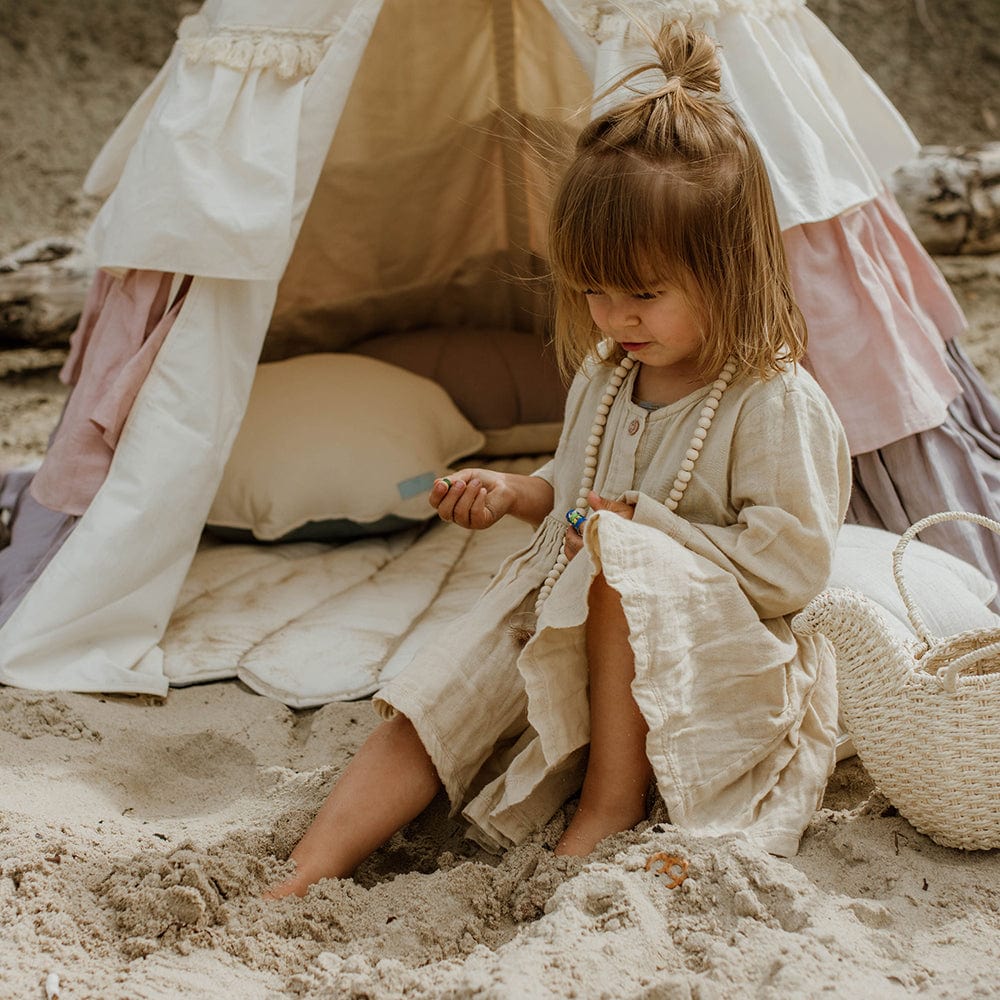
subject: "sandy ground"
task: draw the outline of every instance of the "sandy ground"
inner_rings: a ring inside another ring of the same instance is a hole
[[[336,704],[297,714],[231,683],[172,691],[167,701],[0,690],[0,741],[4,778],[0,801],[0,966],[7,996],[39,996],[48,973],[60,975],[65,997],[282,996],[409,998],[629,997],[634,998],[997,996],[1000,961],[1000,853],[965,854],[939,847],[916,831],[875,791],[857,760],[841,763],[796,859],[784,862],[734,841],[694,838],[654,822],[607,841],[587,865],[556,859],[548,850],[563,827],[561,812],[535,840],[495,860],[469,849],[439,804],[395,838],[351,881],[324,881],[306,899],[263,905],[255,896],[276,871],[328,784],[373,724],[365,704]],[[660,850],[685,859],[689,877],[675,890],[644,866]]]
[[[531,843],[494,859],[474,849],[439,801],[364,866],[355,881],[322,882],[307,898],[262,906],[257,893],[273,877],[330,783],[375,723],[368,703],[343,703],[297,712],[228,682],[175,690],[165,699],[0,691],[0,996],[42,998],[47,975],[59,975],[62,998],[278,997],[437,998],[631,998],[647,1000],[845,997],[991,997],[1000,995],[1000,851],[967,854],[940,847],[914,829],[878,794],[857,758],[840,764],[796,858],[785,862],[733,841],[692,838],[652,819],[637,830],[608,841],[588,864],[556,860],[549,850],[566,822],[563,811]],[[1,132],[17,141],[0,143],[0,253],[31,237],[76,231],[94,209],[74,193],[112,118],[123,111],[163,57],[180,4],[118,2],[23,4],[0,0]],[[986,23],[996,1],[948,5],[899,1],[824,0],[814,6],[875,70],[926,141],[951,142],[995,138],[1000,57]],[[0,465],[40,456],[65,394],[55,377],[63,350],[0,352]],[[1000,258],[940,260],[971,321],[965,347],[1000,392]],[[660,850],[685,859],[689,877],[675,890],[644,866]],[[927,46],[927,16],[938,29],[937,43]]]

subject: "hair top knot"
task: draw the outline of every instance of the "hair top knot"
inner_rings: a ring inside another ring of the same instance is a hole
[[[730,114],[721,96],[721,70],[714,41],[703,31],[683,20],[663,23],[657,31],[642,23],[634,23],[631,27],[645,38],[645,58],[640,65],[634,65],[596,98],[598,106],[626,91],[624,99],[592,121],[578,137],[578,150],[596,142],[606,148],[627,149],[657,157],[674,152],[695,158],[700,152],[708,154],[706,131],[712,132],[716,123]]]
[[[710,99],[721,92],[721,71],[714,41],[702,31],[694,30],[684,22],[674,21],[663,25],[657,33],[643,23],[636,23],[632,26],[644,35],[655,58],[633,68],[617,81],[616,87],[625,87],[642,100],[653,101],[684,91],[686,96],[698,99]],[[653,74],[662,74],[666,81],[660,87],[649,87],[649,77]],[[638,85],[640,78],[644,84]]]
[[[721,89],[721,71],[716,49],[716,43],[704,32],[692,29],[689,25],[681,21],[673,21],[663,26],[659,32],[655,32],[645,25],[640,25],[658,60],[660,69],[668,79],[676,76],[680,78],[685,89],[707,93],[719,93]]]
[[[656,96],[665,96],[675,92],[683,87],[683,82],[679,76],[670,76],[667,80],[663,87],[658,91]]]

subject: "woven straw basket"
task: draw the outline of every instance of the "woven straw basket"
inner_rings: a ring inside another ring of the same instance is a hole
[[[799,635],[824,633],[836,647],[841,716],[862,761],[878,788],[914,827],[944,846],[973,850],[1000,847],[1000,628],[975,629],[939,639],[931,635],[912,600],[902,576],[903,553],[908,543],[923,529],[946,520],[972,521],[1000,534],[1000,523],[978,514],[950,511],[930,516],[914,524],[900,539],[893,554],[893,574],[918,640],[904,640],[887,628],[878,608],[863,595],[847,590],[825,590],[794,618],[791,626]]]

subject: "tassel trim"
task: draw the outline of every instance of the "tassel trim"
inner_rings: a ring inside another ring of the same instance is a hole
[[[252,69],[273,70],[281,79],[290,80],[311,74],[317,69],[335,34],[335,30],[315,31],[242,25],[213,29],[202,15],[193,15],[183,20],[178,31],[179,46],[188,62],[220,65],[244,73]]]
[[[683,20],[690,19],[696,24],[730,14],[743,14],[762,18],[791,13],[805,7],[805,0],[632,0],[624,5],[625,14],[621,5],[604,0],[582,5],[577,18],[586,32],[599,42],[622,39],[626,26],[636,19],[654,28],[658,27],[662,22],[677,19]]]

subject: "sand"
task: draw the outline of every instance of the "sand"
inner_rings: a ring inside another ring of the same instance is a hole
[[[0,687],[0,997],[44,997],[46,979],[57,974],[62,998],[272,997],[443,998],[646,998],[977,997],[1000,996],[1000,851],[965,853],[940,847],[913,829],[879,794],[857,758],[840,763],[795,859],[779,860],[733,840],[697,838],[678,832],[655,810],[648,823],[606,842],[587,863],[556,859],[550,851],[566,820],[564,809],[530,843],[497,858],[476,849],[438,801],[360,869],[355,880],[321,882],[306,899],[263,904],[258,893],[286,868],[285,858],[332,781],[376,722],[367,701],[296,712],[229,682],[172,690],[167,699],[40,693]],[[78,231],[94,209],[74,192],[100,141],[164,56],[179,5],[171,0],[141,6],[119,0],[20,6],[0,0],[5,87],[0,90],[0,253],[30,238]],[[825,0],[814,6],[869,64],[927,141],[956,142],[995,138],[1000,59],[982,27],[996,0],[950,4],[947,24],[940,5],[896,1]],[[0,351],[0,465],[40,457],[65,393],[54,377],[64,351]],[[940,260],[973,324],[965,348],[1000,391],[1000,258]],[[657,851],[686,860],[688,877],[676,889],[644,866]],[[938,25],[936,43],[928,47],[922,11]]]
[[[340,703],[296,713],[230,682],[172,691],[166,700],[0,690],[0,813],[0,960],[5,996],[40,997],[47,974],[58,973],[67,997],[121,998],[192,996],[702,998],[759,997],[996,996],[1000,963],[1000,853],[949,851],[914,831],[873,787],[858,760],[842,762],[794,860],[779,860],[737,841],[691,837],[655,820],[606,842],[588,863],[555,858],[549,850],[565,823],[562,811],[532,842],[495,859],[466,842],[440,802],[397,836],[350,880],[320,882],[306,899],[264,904],[256,896],[276,873],[327,786],[374,723],[367,704]],[[688,878],[674,890],[644,865],[656,851],[679,856],[688,863]]]

